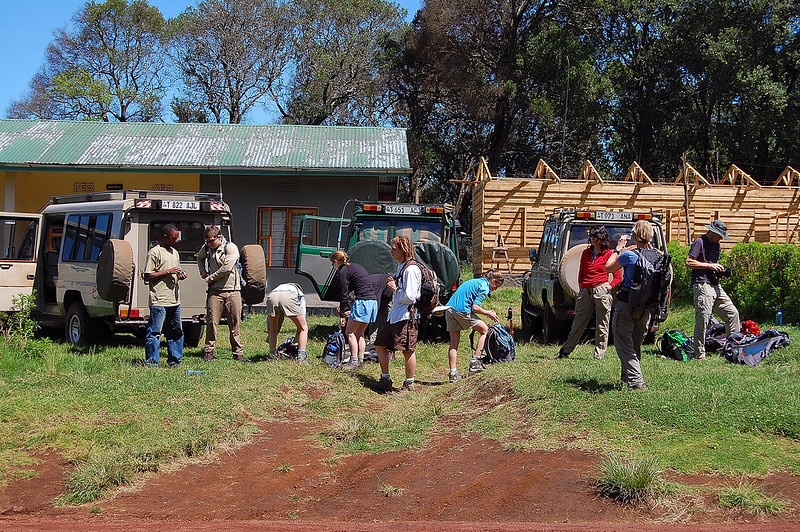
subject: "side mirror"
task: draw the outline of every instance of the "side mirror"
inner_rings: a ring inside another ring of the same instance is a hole
[[[536,262],[537,258],[537,253],[536,249],[532,248],[530,248],[529,251],[529,258],[531,263],[532,263]]]

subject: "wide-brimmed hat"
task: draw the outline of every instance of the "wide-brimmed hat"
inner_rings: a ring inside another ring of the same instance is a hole
[[[728,239],[729,237],[727,233],[727,225],[721,220],[714,220],[712,223],[705,226],[708,230],[720,236],[724,239]]]

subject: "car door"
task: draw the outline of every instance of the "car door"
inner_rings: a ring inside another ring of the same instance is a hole
[[[313,284],[321,299],[329,301],[339,301],[339,289],[338,284],[335,280],[335,272],[330,262],[330,255],[342,246],[346,236],[342,234],[346,219],[315,216],[304,216],[301,221],[297,252],[297,261],[295,272],[312,280]]]
[[[14,298],[20,295],[31,295],[33,291],[37,265],[38,249],[40,239],[39,228],[41,224],[41,215],[4,212],[0,212],[0,311],[7,311],[14,310]]]

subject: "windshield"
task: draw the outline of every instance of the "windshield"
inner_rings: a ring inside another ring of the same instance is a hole
[[[624,234],[630,235],[633,225],[621,223],[619,224],[614,223],[596,224],[591,224],[582,225],[573,225],[570,230],[569,235],[568,249],[580,245],[589,245],[588,233],[590,228],[595,225],[603,225],[609,233],[610,244],[611,248],[616,247],[619,237]],[[656,230],[653,237],[652,244],[656,249],[663,249],[663,245],[659,242],[659,232]]]
[[[161,241],[161,231],[163,226],[170,223],[176,226],[180,233],[180,239],[175,247],[178,251],[182,262],[194,262],[196,259],[196,254],[205,243],[205,238],[204,233],[206,225],[199,221],[179,221],[157,220],[150,223],[148,227],[148,249],[153,247]],[[222,226],[221,229],[223,236],[230,241],[230,230],[229,226]]]
[[[395,230],[395,235],[400,236],[407,236],[413,244],[421,242],[430,242],[441,243],[441,223],[437,222],[397,220]]]

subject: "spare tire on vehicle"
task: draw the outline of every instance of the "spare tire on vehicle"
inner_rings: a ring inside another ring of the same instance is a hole
[[[578,245],[569,249],[564,255],[559,266],[559,280],[564,291],[572,297],[577,299],[580,288],[578,277],[580,266],[581,255],[586,248],[584,245]],[[609,274],[609,281],[613,278],[613,274]]]
[[[104,300],[119,303],[127,299],[135,271],[133,249],[128,241],[117,239],[109,239],[104,244],[99,255],[96,273],[96,282],[98,295]]]
[[[260,245],[254,244],[250,244],[242,247],[240,254],[240,261],[242,265],[242,275],[243,285],[241,290],[241,294],[243,302],[248,305],[260,304],[265,300],[266,294],[266,257],[263,249]]]
[[[350,262],[358,264],[365,268],[368,273],[373,274],[383,273],[393,275],[396,273],[398,264],[393,260],[391,253],[391,246],[385,242],[373,240],[366,240],[357,242],[347,250],[347,252]]]

